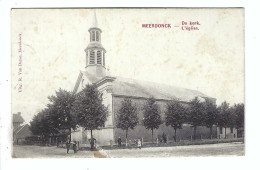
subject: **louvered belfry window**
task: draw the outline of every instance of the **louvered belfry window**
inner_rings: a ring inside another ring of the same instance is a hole
[[[102,64],[102,60],[101,51],[99,49],[97,52],[97,64]]]
[[[95,53],[93,49],[91,52],[90,50],[90,58],[89,63],[91,64],[95,64]]]

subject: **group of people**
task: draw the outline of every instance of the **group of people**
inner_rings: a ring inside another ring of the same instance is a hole
[[[138,140],[134,140],[134,142],[137,146],[140,150],[142,146],[142,142],[141,139],[136,139]],[[120,136],[119,136],[117,141],[118,143],[118,147],[121,147],[122,145],[122,140]]]
[[[76,153],[77,153],[78,148],[77,143],[76,141],[71,142],[69,138],[68,138],[66,142],[66,146],[67,152],[68,155],[70,148],[71,150],[71,145],[72,147],[72,148],[75,154]],[[94,138],[90,139],[89,140],[91,146],[91,150],[95,150],[94,149],[96,146],[95,147],[96,139]],[[59,147],[59,143],[61,142],[57,142],[57,147]]]
[[[71,146],[72,144],[72,148],[75,154],[77,151],[77,145],[76,141],[72,142],[71,143],[68,139],[66,142],[67,155],[68,154]]]
[[[167,137],[165,133],[164,133],[160,136],[159,134],[157,140],[161,143],[167,143]]]

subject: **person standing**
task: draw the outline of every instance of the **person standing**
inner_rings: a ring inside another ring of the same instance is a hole
[[[73,150],[75,154],[77,151],[77,144],[75,140],[73,144]]]
[[[67,139],[66,143],[67,155],[69,153],[70,145],[69,139],[68,141]]]
[[[92,152],[94,150],[96,146],[95,147],[96,139],[94,137],[90,139],[89,140],[91,147]]]
[[[121,147],[122,141],[120,135],[118,138],[118,146]]]

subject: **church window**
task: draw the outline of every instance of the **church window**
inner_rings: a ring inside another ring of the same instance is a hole
[[[89,63],[91,64],[95,64],[95,53],[92,49],[92,51],[90,51],[90,58]]]
[[[102,64],[102,62],[101,51],[99,51],[101,50],[97,51],[97,64]]]
[[[100,32],[96,31],[96,41],[99,41],[99,33]]]
[[[91,41],[95,41],[95,31],[91,31]]]

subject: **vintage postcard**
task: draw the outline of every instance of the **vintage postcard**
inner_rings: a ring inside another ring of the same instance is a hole
[[[11,35],[12,117],[12,158],[109,158],[172,157],[205,156],[245,156],[244,100],[245,98],[244,89],[245,72],[244,67],[244,8],[83,8],[63,9],[11,9]]]

